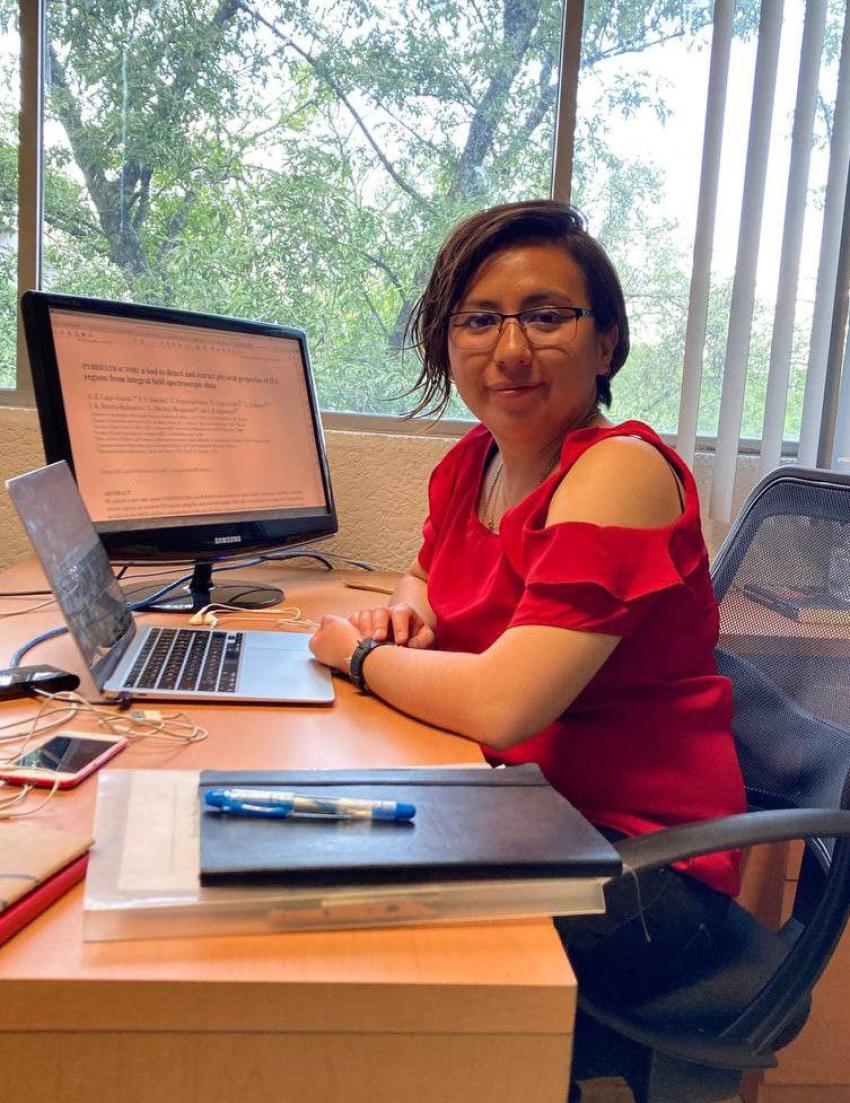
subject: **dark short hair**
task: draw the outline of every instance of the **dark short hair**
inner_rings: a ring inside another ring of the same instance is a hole
[[[531,243],[551,243],[561,245],[582,271],[597,331],[606,333],[616,324],[620,333],[612,355],[610,375],[597,377],[597,402],[609,407],[611,400],[610,380],[626,360],[629,350],[629,327],[623,293],[617,273],[604,248],[586,231],[584,219],[573,206],[553,200],[532,200],[495,206],[470,216],[453,229],[439,251],[425,289],[413,308],[406,327],[407,342],[419,350],[423,365],[411,393],[419,392],[419,400],[410,416],[425,414],[440,417],[452,396],[448,347],[448,318],[464,294],[483,261],[496,252],[510,246]]]

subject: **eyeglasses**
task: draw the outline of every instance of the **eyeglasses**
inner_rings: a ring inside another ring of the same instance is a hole
[[[577,332],[579,319],[593,315],[593,310],[589,308],[541,306],[514,313],[504,313],[496,311],[464,311],[449,315],[449,336],[455,347],[471,350],[486,350],[496,344],[507,319],[516,318],[529,344],[535,347],[542,347],[567,344],[573,340]]]

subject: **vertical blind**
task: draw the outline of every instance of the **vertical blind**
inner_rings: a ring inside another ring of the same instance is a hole
[[[776,234],[775,227],[762,225],[783,18],[784,0],[762,0],[760,15],[735,269],[727,335],[716,450],[709,507],[712,518],[730,520],[741,431],[760,246],[765,233]],[[837,285],[842,273],[850,273],[850,263],[838,265],[842,239],[849,249],[850,221],[845,215],[850,149],[850,11],[845,13],[832,131],[798,461],[809,466],[822,459],[824,438],[834,441],[829,462],[850,464],[850,385],[846,369],[845,326],[835,324],[848,290]],[[781,454],[794,329],[799,293],[799,271],[809,187],[809,175],[828,0],[807,0],[800,54],[782,232],[776,304],[774,312],[760,455],[763,473],[778,465]],[[696,442],[719,173],[734,7],[733,0],[716,0],[707,98],[698,213],[694,244],[677,447],[685,459],[692,462]],[[828,386],[831,358],[833,373],[842,375],[836,401],[831,401]]]

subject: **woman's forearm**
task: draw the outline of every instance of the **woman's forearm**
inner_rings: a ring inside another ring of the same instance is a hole
[[[488,724],[487,709],[479,699],[481,656],[472,654],[408,649],[403,647],[388,646],[375,649],[367,658],[364,668],[370,691],[391,705],[416,718],[484,743],[493,743],[494,733]]]
[[[425,581],[412,574],[401,581],[398,590],[404,600],[385,608],[362,611],[350,619],[326,614],[309,644],[314,655],[323,663],[346,673],[358,643],[367,637],[382,644],[367,653],[361,673],[369,690],[396,708],[430,724],[444,728],[499,749],[506,749],[536,733],[562,714],[603,665],[619,642],[618,637],[538,625],[508,627],[483,653],[431,650],[435,635],[427,624],[410,632],[411,619],[435,619],[425,596]]]
[[[428,723],[442,727],[498,749],[507,749],[536,733],[563,713],[605,662],[619,642],[617,637],[536,626],[522,626],[507,631],[482,654],[416,650],[392,646],[376,648],[366,659],[363,670],[370,690],[394,707]]]

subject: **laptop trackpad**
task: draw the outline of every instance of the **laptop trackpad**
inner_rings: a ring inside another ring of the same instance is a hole
[[[308,647],[310,635],[298,633],[249,631],[245,633],[244,650],[239,679],[238,693],[249,698],[285,700],[310,703],[331,703],[334,699],[334,689],[329,669],[314,659]]]

